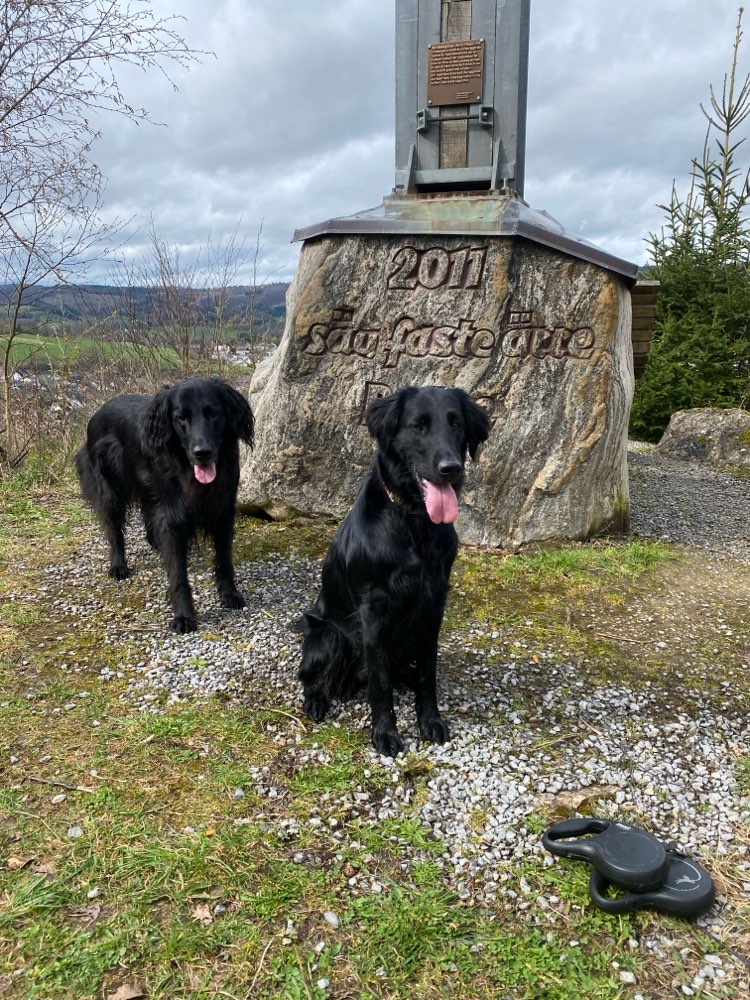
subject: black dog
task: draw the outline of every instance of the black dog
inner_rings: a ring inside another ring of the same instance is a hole
[[[302,662],[299,675],[304,687],[304,711],[318,722],[325,717],[332,697],[350,697],[359,686],[365,685],[372,714],[372,743],[379,752],[395,757],[404,747],[396,727],[393,699],[393,685],[405,683],[414,690],[420,738],[432,742],[445,742],[450,734],[438,711],[436,696],[437,644],[458,543],[453,523],[458,515],[458,493],[462,484],[467,448],[472,458],[489,433],[489,416],[461,389],[410,387],[371,403],[366,413],[366,425],[379,444],[376,458],[352,509],[340,527],[323,565],[321,590],[313,609],[304,615]]]
[[[232,557],[236,495],[239,481],[239,440],[253,445],[254,417],[245,397],[218,378],[192,378],[153,395],[121,395],[109,401],[93,415],[88,425],[86,443],[75,458],[83,495],[98,516],[110,545],[110,575],[118,580],[128,577],[123,530],[129,508],[140,506],[149,543],[162,554],[168,578],[168,591],[173,613],[172,629],[180,634],[194,631],[197,627],[187,568],[188,547],[199,530],[211,536],[215,547],[215,581],[223,607],[242,608],[246,603],[236,587]]]

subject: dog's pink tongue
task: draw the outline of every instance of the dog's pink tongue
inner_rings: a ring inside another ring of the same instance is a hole
[[[204,485],[213,482],[216,476],[216,467],[214,463],[205,466],[195,465],[194,468],[194,475],[199,482]]]
[[[455,521],[459,514],[458,501],[454,488],[449,484],[437,485],[423,479],[422,483],[425,495],[425,503],[428,514],[432,522],[437,524],[444,523],[449,524]]]

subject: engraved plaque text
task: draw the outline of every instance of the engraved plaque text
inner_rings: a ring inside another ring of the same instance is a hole
[[[472,39],[468,40],[432,44],[428,48],[427,104],[431,106],[475,103],[482,100],[483,92],[484,48],[485,44],[483,39]]]

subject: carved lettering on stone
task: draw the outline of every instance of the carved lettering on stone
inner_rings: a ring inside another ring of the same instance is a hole
[[[365,424],[365,413],[368,406],[374,399],[381,398],[397,391],[399,387],[395,384],[382,382],[366,381],[363,393],[360,416],[360,423]],[[493,424],[498,419],[500,400],[488,395],[473,395],[474,401],[487,411]]]
[[[314,356],[329,354],[381,359],[384,368],[397,368],[402,354],[414,358],[459,358],[490,359],[499,344],[501,354],[508,358],[519,358],[591,361],[596,351],[596,336],[592,327],[571,327],[561,322],[553,326],[538,325],[535,310],[513,310],[509,311],[507,331],[500,337],[491,329],[477,327],[475,320],[461,317],[455,324],[421,325],[408,315],[400,317],[391,331],[380,328],[359,329],[354,326],[354,309],[343,307],[332,311],[329,322],[311,324],[300,345],[303,353]]]
[[[420,250],[412,246],[405,246],[396,251],[391,258],[391,266],[386,283],[389,290],[399,289],[408,290],[419,288],[434,290],[442,288],[464,290],[479,288],[483,280],[487,251],[486,247],[462,247],[452,251],[438,246]]]

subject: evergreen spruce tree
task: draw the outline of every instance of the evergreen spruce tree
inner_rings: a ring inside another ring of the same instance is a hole
[[[750,173],[736,166],[736,153],[745,140],[737,134],[750,115],[750,74],[740,86],[737,79],[743,11],[740,7],[730,72],[725,76],[721,99],[711,87],[709,108],[700,105],[708,124],[702,157],[693,161],[688,194],[681,200],[673,183],[670,204],[662,206],[667,220],[660,233],[649,236],[651,263],[645,275],[662,283],[648,366],[636,387],[630,426],[633,437],[658,441],[675,410],[706,406],[729,407],[746,405],[750,395]]]

